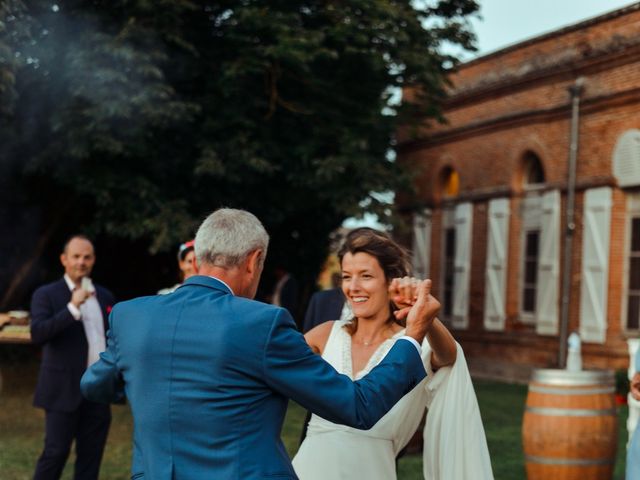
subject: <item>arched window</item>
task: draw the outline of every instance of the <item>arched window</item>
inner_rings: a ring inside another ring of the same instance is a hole
[[[540,239],[542,232],[542,194],[536,189],[545,183],[544,173],[540,159],[535,153],[528,151],[523,156],[522,184],[525,191],[529,190],[523,198],[522,225],[521,273],[520,290],[520,312],[521,320],[528,323],[535,323],[537,314],[536,310],[539,285],[538,276],[540,257]]]
[[[454,197],[458,196],[459,192],[459,174],[455,169],[448,167],[443,172],[443,176],[442,187],[443,197],[448,198]]]
[[[640,192],[634,192],[629,194],[628,198],[627,219],[627,245],[626,258],[627,264],[625,301],[624,299],[625,325],[626,330],[636,332],[640,329]]]
[[[524,156],[523,175],[523,185],[525,188],[530,187],[536,187],[545,183],[545,179],[544,170],[541,162],[538,156],[532,152],[526,152]]]
[[[473,203],[460,201],[460,178],[458,173],[453,167],[446,167],[441,171],[440,182],[440,191],[443,202],[441,232],[441,251],[440,255],[441,267],[441,288],[439,292],[442,304],[441,318],[455,328],[468,328],[468,306],[473,216]]]
[[[519,214],[521,225],[519,304],[520,321],[535,325],[536,333],[544,335],[557,335],[558,297],[558,279],[560,211],[560,194],[558,190],[546,190],[546,180],[543,165],[539,157],[531,151],[527,151],[522,158],[522,186],[524,193]]]

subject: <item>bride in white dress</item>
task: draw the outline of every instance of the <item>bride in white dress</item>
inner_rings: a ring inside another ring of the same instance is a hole
[[[435,319],[422,346],[422,356],[428,376],[405,396],[372,429],[364,431],[332,423],[312,414],[305,439],[293,460],[294,469],[301,480],[396,480],[395,458],[414,434],[427,407],[428,411],[424,434],[423,466],[425,480],[484,480],[493,478],[486,441],[477,403],[462,350],[442,323]],[[339,253],[342,271],[342,288],[355,318],[320,324],[305,335],[308,344],[338,371],[354,380],[362,378],[383,359],[395,341],[404,334],[403,321],[415,299],[417,280],[407,277],[409,270],[408,253],[385,234],[369,228],[355,230],[348,235]]]

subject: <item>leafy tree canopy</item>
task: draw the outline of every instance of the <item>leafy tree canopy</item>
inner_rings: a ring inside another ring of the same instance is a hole
[[[457,61],[440,50],[444,42],[472,50],[474,38],[465,19],[479,8],[474,0],[441,0],[437,2],[386,0],[318,1],[310,0],[225,0],[216,2],[180,0],[4,0],[0,9],[0,123],[3,127],[0,160],[19,162],[19,179],[49,219],[57,209],[73,210],[74,222],[92,233],[145,243],[151,253],[167,250],[192,235],[200,219],[219,206],[246,208],[262,219],[272,236],[271,259],[301,273],[315,273],[325,256],[328,233],[364,208],[380,213],[382,207],[373,192],[409,188],[406,175],[387,156],[396,128],[419,115],[438,118],[438,101],[443,98],[447,71]],[[422,93],[409,104],[389,105],[394,89],[416,84]]]

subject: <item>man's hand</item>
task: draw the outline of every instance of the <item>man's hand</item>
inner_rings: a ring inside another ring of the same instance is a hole
[[[630,392],[632,396],[635,400],[640,401],[640,372],[636,372],[632,378],[630,382]]]
[[[411,307],[416,302],[418,293],[417,288],[420,280],[414,277],[406,276],[402,278],[394,278],[389,285],[389,294],[394,305],[400,310],[402,310],[407,307]]]
[[[78,308],[91,296],[91,293],[81,288],[77,288],[72,292],[71,303]]]
[[[401,319],[406,318],[406,334],[421,343],[440,309],[440,304],[438,300],[430,294],[431,286],[431,280],[419,280],[415,278],[405,277],[393,279],[389,287],[389,292],[392,300],[399,309],[394,313],[397,319]]]

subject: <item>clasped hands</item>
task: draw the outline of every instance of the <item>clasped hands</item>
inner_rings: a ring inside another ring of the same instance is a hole
[[[430,279],[422,280],[409,276],[401,278],[394,278],[389,285],[389,294],[392,301],[398,309],[393,313],[398,320],[406,319],[406,334],[421,342],[434,321],[440,309],[440,302],[430,294],[432,283]]]

